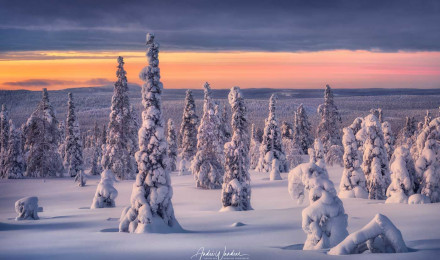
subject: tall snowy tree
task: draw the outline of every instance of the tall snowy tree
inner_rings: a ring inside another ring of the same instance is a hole
[[[391,157],[394,151],[394,144],[395,140],[393,133],[391,129],[391,126],[389,122],[386,121],[382,123],[382,128],[384,136],[385,146],[387,153],[388,159],[391,159]]]
[[[339,188],[339,192],[338,196],[341,198],[368,198],[368,193],[366,187],[366,181],[364,173],[360,167],[362,159],[359,151],[357,146],[357,142],[353,133],[353,130],[349,127],[343,129],[343,139],[344,153],[343,158],[344,168],[341,179]]]
[[[65,157],[65,136],[66,129],[64,120],[61,120],[58,125],[59,135],[60,135],[59,142],[58,152],[60,153],[61,158],[63,161],[64,163]]]
[[[223,111],[221,115],[221,134],[220,132],[221,137],[223,140],[223,144],[230,141],[231,137],[231,128],[229,119],[229,115],[228,106],[226,105],[223,106]]]
[[[162,114],[161,96],[163,89],[163,85],[160,80],[159,56],[159,44],[154,41],[154,34],[147,34],[146,38],[147,44],[147,53],[148,65],[139,74],[140,79],[145,82],[142,87],[142,103],[144,107],[142,114],[142,125],[139,131],[139,150],[136,154],[136,158],[139,170],[133,188],[130,202],[131,206],[126,208],[122,213],[121,220],[119,227],[119,232],[142,233],[163,233],[182,230],[174,215],[173,206],[171,200],[173,192],[168,168],[166,164],[167,160],[167,146],[165,138],[165,132]]]
[[[222,189],[222,200],[223,210],[230,210],[239,211],[252,209],[250,202],[251,192],[249,169],[249,133],[247,115],[247,111],[242,94],[239,87],[232,87],[228,97],[232,110],[232,117],[231,122],[233,135],[231,141],[225,144],[225,171]]]
[[[10,129],[9,133],[8,148],[5,154],[5,158],[3,166],[3,171],[2,178],[6,178],[13,179],[23,178],[24,173],[25,169],[24,155],[22,147],[22,133],[20,129],[16,129],[11,120],[9,122]]]
[[[258,171],[263,172],[270,172],[272,164],[272,159],[277,158],[280,164],[280,171],[283,172],[287,171],[286,166],[286,160],[284,152],[282,145],[282,139],[280,129],[278,125],[278,121],[276,115],[276,103],[277,99],[276,95],[272,95],[269,102],[269,113],[268,118],[265,119],[265,125],[263,137],[263,140],[260,146],[260,156],[257,168]]]
[[[38,178],[39,177],[52,177],[56,176],[62,172],[63,167],[61,158],[58,152],[58,145],[60,136],[58,126],[58,121],[52,106],[50,102],[47,90],[43,88],[43,94],[42,99],[36,109],[31,115],[23,127],[25,139],[26,160],[27,169],[26,170],[26,177]]]
[[[114,85],[114,91],[112,99],[111,112],[109,118],[106,147],[102,160],[103,169],[111,169],[117,178],[122,180],[126,179],[130,179],[135,176],[137,169],[134,157],[134,155],[138,148],[137,139],[137,124],[131,108],[128,93],[128,89],[126,73],[124,69],[124,62],[122,57],[118,57],[118,63],[116,75],[118,78]]]
[[[416,146],[418,153],[417,159],[415,164],[416,168],[416,175],[417,179],[415,183],[419,183],[418,193],[426,196],[433,202],[440,202],[440,147],[439,143],[440,137],[440,116],[431,121],[428,127],[424,128],[417,138]]]
[[[369,193],[369,199],[386,199],[386,190],[390,182],[389,162],[386,150],[383,132],[381,126],[377,117],[370,113],[364,120],[366,132],[366,139],[364,143],[364,150],[362,167],[366,177],[367,183],[367,189]]]
[[[186,174],[188,166],[187,166],[192,160],[197,151],[197,131],[198,117],[196,114],[196,107],[194,99],[191,90],[187,90],[186,93],[185,102],[181,125],[179,135],[179,145],[181,149],[180,155],[181,161],[179,168],[179,174]]]
[[[327,153],[332,145],[341,145],[340,125],[342,121],[337,107],[334,103],[334,97],[333,92],[329,85],[327,85],[324,94],[324,103],[320,105],[317,110],[318,114],[321,118],[321,120],[317,128],[317,136],[323,144],[324,152]]]
[[[83,171],[83,156],[82,143],[80,137],[80,132],[79,123],[76,116],[72,93],[68,93],[68,110],[66,122],[67,122],[66,134],[65,147],[65,159],[64,164],[67,169],[70,176],[74,177],[81,171]]]
[[[216,189],[221,188],[223,179],[224,170],[222,164],[222,158],[219,137],[219,127],[220,123],[219,119],[215,114],[215,107],[212,98],[211,89],[209,84],[205,82],[204,89],[204,100],[203,115],[198,129],[197,140],[197,152],[191,164],[191,169],[195,179],[197,187],[205,189]]]
[[[303,104],[300,104],[297,109],[294,130],[293,139],[297,141],[301,150],[303,154],[307,154],[309,149],[312,145],[314,141],[311,132],[311,125],[308,119],[308,117],[305,110],[303,106]]]
[[[0,175],[5,175],[4,168],[5,170],[5,162],[7,158],[8,149],[9,137],[10,130],[8,112],[5,105],[3,104],[1,109],[0,116]]]
[[[313,148],[309,148],[308,155],[309,153],[310,162],[314,163],[320,167],[324,169],[326,168],[324,157],[325,156],[322,143],[319,138],[316,138],[313,145]]]
[[[169,168],[172,172],[176,170],[177,152],[177,138],[174,126],[174,123],[172,119],[169,119],[167,125],[167,145],[168,143],[167,153],[169,160]]]
[[[254,170],[257,166],[260,155],[260,150],[259,152],[260,147],[260,143],[257,137],[255,124],[252,124],[251,129],[250,152],[249,150],[250,158],[250,169]]]

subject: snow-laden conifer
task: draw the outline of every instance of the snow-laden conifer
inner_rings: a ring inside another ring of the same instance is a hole
[[[205,82],[204,89],[204,100],[203,115],[198,129],[197,138],[197,152],[191,164],[191,170],[194,176],[196,183],[196,187],[207,189],[216,189],[221,188],[223,180],[223,174],[222,157],[219,136],[219,129],[220,121],[217,115],[215,115],[215,105],[212,99],[211,89],[209,84]]]
[[[231,137],[231,129],[229,117],[229,110],[227,105],[223,105],[223,110],[221,114],[221,127],[220,136],[224,145],[225,143],[230,141]]]
[[[323,146],[320,140],[321,139],[316,138],[313,145],[313,148],[309,148],[308,152],[310,160],[310,162],[317,164],[318,166],[322,168],[326,168],[326,166],[324,158],[324,151]]]
[[[174,123],[172,119],[169,119],[167,125],[167,145],[168,143],[167,153],[169,160],[168,164],[169,162],[168,168],[169,166],[170,171],[175,171],[177,167],[176,168],[177,154],[177,138],[174,126]]]
[[[334,103],[334,97],[333,92],[329,85],[327,85],[324,94],[324,103],[320,105],[317,110],[318,114],[321,118],[320,122],[317,128],[317,136],[321,141],[323,145],[325,154],[329,150],[332,145],[341,145],[340,125],[342,121],[337,107]]]
[[[283,172],[287,171],[285,154],[282,145],[282,138],[276,114],[276,103],[277,99],[276,95],[272,95],[269,102],[269,115],[265,120],[265,124],[263,138],[262,142],[260,146],[260,156],[257,168],[258,171],[263,172],[269,172],[271,169],[272,161],[274,158],[278,159],[280,166],[280,171]]]
[[[232,137],[231,141],[227,142],[224,147],[225,157],[225,172],[222,187],[222,200],[223,210],[231,210],[238,211],[251,210],[252,208],[250,203],[251,191],[249,169],[249,148],[250,144],[249,131],[249,124],[247,118],[247,109],[241,92],[239,87],[232,87],[228,96],[228,98],[232,112],[231,122],[232,130]]]
[[[418,192],[427,197],[434,203],[436,202],[440,202],[440,146],[439,142],[440,138],[440,116],[431,121],[428,127],[424,128],[417,138],[416,144],[418,152],[418,157],[415,164],[416,168],[417,178],[416,182],[420,183]]]
[[[21,129],[15,127],[11,120],[9,122],[10,129],[9,132],[8,148],[5,154],[5,158],[3,166],[3,173],[2,178],[16,179],[23,178],[24,173],[25,169],[25,165],[23,149],[22,140],[23,139]]]
[[[382,123],[382,127],[384,138],[385,144],[385,148],[387,152],[388,159],[390,160],[392,155],[394,151],[394,144],[395,140],[393,133],[391,129],[391,126],[389,122],[386,121]]]
[[[406,117],[406,121],[404,127],[399,131],[396,142],[396,145],[405,145],[409,147],[413,146],[413,140],[412,138],[415,133],[417,129],[416,121],[414,117]]]
[[[425,115],[423,124],[423,128],[428,127],[431,121],[432,121],[432,117],[429,111],[430,110],[427,110]]]
[[[186,93],[185,102],[181,125],[179,134],[180,138],[179,145],[181,149],[181,152],[180,156],[190,162],[196,153],[197,149],[197,131],[198,117],[196,114],[196,107],[194,99],[191,90],[187,90]]]
[[[256,130],[255,124],[252,124],[251,129],[250,152],[249,150],[250,158],[250,169],[255,169],[257,166],[259,160],[260,154],[260,150],[259,152],[260,147],[260,143],[259,140],[256,135],[257,135]]]
[[[114,85],[114,91],[112,99],[111,110],[107,132],[106,148],[103,152],[102,164],[104,169],[111,169],[118,179],[130,179],[135,176],[137,169],[134,157],[135,152],[138,150],[137,137],[137,124],[130,103],[128,93],[128,87],[126,73],[124,69],[124,62],[122,57],[118,57],[118,63],[116,75],[118,78]]]
[[[390,182],[390,178],[389,163],[386,150],[383,132],[381,126],[377,117],[370,113],[364,120],[366,138],[363,146],[364,150],[362,168],[365,174],[367,182],[367,191],[368,189],[370,199],[386,199],[386,190]]]
[[[5,169],[5,162],[7,159],[8,148],[9,138],[10,129],[8,112],[5,105],[3,104],[1,109],[0,116],[0,176],[2,176],[6,175],[4,171]]]
[[[288,121],[283,121],[281,127],[281,136],[284,140],[284,138],[291,139],[293,139],[293,135],[294,129],[293,131],[293,126],[292,124],[287,122]]]
[[[68,93],[68,110],[66,122],[67,122],[66,132],[65,147],[65,157],[64,164],[67,169],[70,176],[75,177],[79,172],[83,170],[83,156],[82,143],[80,137],[80,132],[79,123],[75,111],[75,107],[73,99],[72,93]]]
[[[390,167],[391,173],[391,183],[387,189],[386,193],[387,197],[386,203],[407,203],[408,199],[414,192],[414,182],[415,168],[409,150],[405,147],[400,146],[396,148],[393,154],[392,162]]]
[[[305,110],[303,106],[303,104],[300,104],[297,109],[295,116],[296,120],[295,119],[293,139],[297,141],[302,152],[302,154],[307,154],[308,152],[308,148],[310,148],[313,144],[314,140],[312,136],[311,129],[311,125],[308,119],[308,117]]]
[[[58,152],[58,145],[60,136],[58,126],[58,121],[55,115],[55,112],[50,102],[47,90],[43,88],[43,94],[42,99],[36,109],[31,115],[23,127],[23,132],[25,137],[26,163],[27,167],[26,172],[26,177],[36,178],[41,177],[53,177],[61,174],[63,167],[61,158]]]
[[[161,96],[163,89],[163,85],[160,80],[159,56],[159,44],[154,41],[154,34],[147,34],[146,38],[147,44],[147,54],[148,64],[139,74],[140,79],[144,81],[142,88],[142,103],[144,107],[142,114],[142,125],[139,131],[139,150],[136,154],[136,158],[139,170],[134,184],[130,201],[131,205],[122,212],[119,228],[119,232],[142,233],[164,233],[181,230],[181,228],[174,215],[173,206],[171,200],[173,193],[169,171],[166,164],[167,160],[167,148],[164,125],[162,114]]]
[[[368,193],[366,187],[366,181],[364,173],[360,167],[362,159],[359,151],[357,146],[357,142],[353,132],[352,128],[348,127],[343,129],[343,138],[342,142],[344,147],[344,153],[343,158],[344,168],[341,179],[339,188],[339,192],[338,196],[341,198],[368,198]]]

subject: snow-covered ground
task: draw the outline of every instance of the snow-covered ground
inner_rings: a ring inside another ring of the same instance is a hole
[[[177,176],[177,172],[172,174],[172,184],[174,188],[173,201],[176,217],[186,232],[177,234],[131,234],[118,232],[118,220],[124,207],[128,206],[133,181],[123,181],[114,184],[120,195],[116,198],[116,208],[89,209],[99,180],[98,176],[89,177],[86,187],[77,187],[70,178],[58,179],[50,179],[0,180],[0,259],[48,259],[52,258],[77,259],[221,259],[224,250],[240,252],[243,257],[223,257],[223,259],[306,259],[338,258],[336,256],[326,255],[325,251],[301,251],[306,236],[301,227],[301,211],[307,205],[296,205],[289,195],[287,189],[287,173],[282,173],[283,180],[270,182],[268,174],[252,172],[252,205],[255,210],[244,212],[219,212],[221,205],[220,196],[221,190],[196,190],[192,176]],[[377,212],[388,216],[401,231],[407,246],[411,249],[409,253],[395,254],[367,254],[338,257],[345,259],[436,259],[440,254],[440,203],[416,205],[400,204],[386,204],[382,201],[358,199],[342,199],[349,221],[348,229],[350,233],[359,229],[369,222]],[[39,196],[39,206],[45,209],[39,213],[40,220],[15,221],[16,214],[14,208],[15,201],[26,196]],[[330,179],[338,186],[342,168],[338,167],[329,167]],[[196,254],[201,251],[214,253],[220,251],[220,257],[202,258]],[[245,225],[232,225],[238,221]]]

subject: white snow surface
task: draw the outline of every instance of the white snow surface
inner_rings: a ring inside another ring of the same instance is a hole
[[[301,227],[301,212],[308,205],[299,205],[291,199],[287,191],[287,173],[281,173],[283,180],[275,182],[269,181],[268,173],[259,173],[251,170],[252,202],[253,211],[219,212],[221,190],[205,190],[194,188],[193,175],[179,176],[176,171],[171,174],[173,190],[173,204],[176,217],[186,232],[173,234],[134,234],[118,232],[119,218],[123,209],[129,206],[130,196],[134,180],[124,180],[114,184],[119,193],[116,199],[116,207],[90,211],[89,207],[100,180],[99,176],[88,176],[88,183],[84,188],[72,185],[72,178],[40,179],[18,179],[0,180],[0,259],[138,259],[189,259],[202,250],[219,251],[221,256],[226,247],[227,252],[234,250],[248,255],[246,259],[400,259],[436,259],[440,253],[440,227],[438,223],[440,208],[440,203],[424,204],[384,204],[384,200],[371,200],[354,198],[342,200],[348,219],[348,230],[350,234],[364,227],[378,213],[386,215],[401,232],[404,240],[409,249],[409,253],[389,254],[364,254],[344,256],[330,256],[325,253],[329,250],[307,251],[302,250],[306,236]],[[15,221],[16,215],[14,205],[15,201],[26,196],[38,196],[39,202],[44,208],[44,212],[38,212],[40,220],[36,221],[29,220]],[[343,167],[326,167],[331,179],[338,188]],[[236,227],[231,226],[238,221],[247,225]],[[200,259],[197,255],[191,259]]]

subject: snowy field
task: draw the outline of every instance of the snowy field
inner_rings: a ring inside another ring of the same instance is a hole
[[[193,176],[178,176],[172,173],[172,182],[174,190],[173,200],[176,217],[186,232],[177,234],[131,234],[118,232],[118,220],[124,207],[128,205],[133,181],[124,181],[114,184],[120,194],[116,200],[116,208],[89,210],[99,180],[98,176],[89,178],[86,187],[77,187],[70,178],[58,179],[46,179],[0,180],[0,259],[151,259],[218,259],[217,257],[205,258],[195,255],[202,250],[214,252],[220,251],[220,260],[226,246],[226,252],[239,251],[243,256],[233,258],[223,257],[223,259],[327,259],[437,259],[440,254],[440,203],[415,205],[401,204],[385,204],[381,201],[358,199],[343,199],[345,210],[348,215],[348,229],[350,233],[359,229],[369,222],[377,212],[388,216],[401,231],[407,246],[411,249],[409,253],[395,254],[369,254],[345,256],[334,256],[326,255],[326,251],[301,251],[306,236],[301,227],[301,211],[307,205],[297,205],[290,197],[287,190],[287,173],[282,173],[283,180],[270,182],[267,174],[252,172],[252,205],[255,210],[244,212],[219,212],[221,205],[220,196],[221,190],[202,190],[194,188]],[[39,213],[40,221],[15,221],[16,214],[14,208],[15,201],[26,196],[38,196],[40,205],[45,209]],[[341,167],[329,167],[329,175],[337,188],[342,171]],[[232,226],[237,222],[242,222],[243,226]]]

